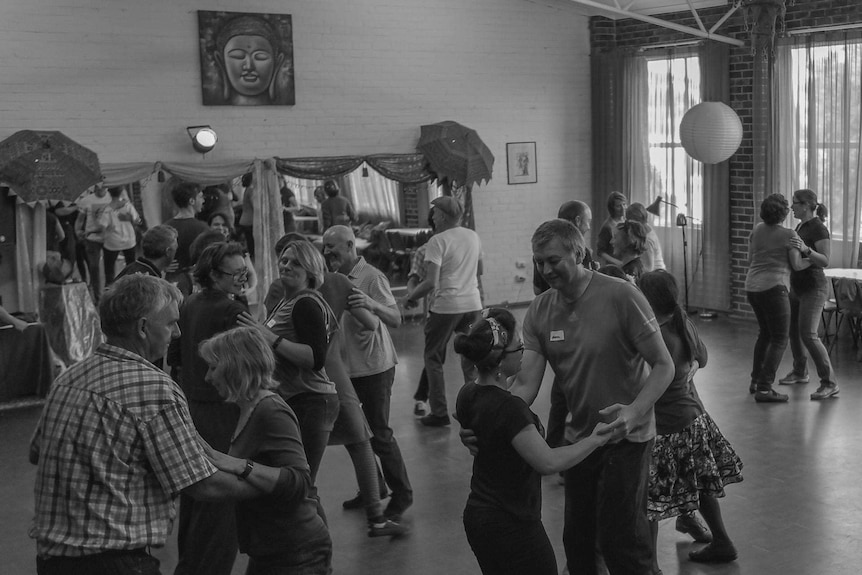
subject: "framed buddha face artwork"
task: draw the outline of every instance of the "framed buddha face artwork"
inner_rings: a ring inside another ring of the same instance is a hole
[[[295,105],[294,67],[291,14],[246,13],[217,11],[198,11],[199,43],[203,106],[240,106]]]

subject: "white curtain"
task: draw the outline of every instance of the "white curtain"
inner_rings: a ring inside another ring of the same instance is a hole
[[[398,182],[386,178],[363,163],[361,168],[354,171],[344,177],[344,188],[343,193],[352,201],[357,214],[361,214],[361,220],[366,221],[378,222],[388,220],[399,226],[401,226],[399,200],[400,186]]]
[[[775,95],[774,124],[774,147],[776,154],[773,168],[777,191],[789,198],[796,189],[806,188],[813,190],[829,211],[827,225],[832,236],[830,267],[859,267],[860,218],[862,206],[862,95],[862,35],[858,31],[794,37],[782,41],[778,47],[773,91]]]

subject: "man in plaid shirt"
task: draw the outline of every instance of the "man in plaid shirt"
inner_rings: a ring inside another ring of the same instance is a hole
[[[148,548],[164,545],[176,514],[175,501],[180,492],[202,499],[241,499],[261,495],[248,481],[238,481],[236,475],[218,471],[210,461],[192,423],[185,398],[178,386],[150,362],[164,356],[170,339],[179,336],[178,327],[180,292],[164,279],[135,274],[120,279],[103,295],[100,304],[101,326],[108,340],[90,357],[66,370],[53,384],[30,447],[30,461],[38,465],[35,489],[35,519],[29,535],[37,540],[37,572],[41,574],[159,574],[159,561],[149,555]]]

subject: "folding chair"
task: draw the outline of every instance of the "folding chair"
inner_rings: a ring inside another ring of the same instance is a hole
[[[833,290],[835,294],[835,301],[837,314],[836,329],[835,333],[836,337],[844,320],[846,319],[851,333],[853,348],[857,349],[862,338],[862,282],[849,278],[832,278]],[[832,343],[834,346],[834,337]]]

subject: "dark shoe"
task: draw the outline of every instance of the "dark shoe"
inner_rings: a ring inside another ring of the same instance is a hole
[[[821,385],[815,392],[810,395],[810,400],[821,400],[826,399],[837,396],[840,390],[837,385]]]
[[[449,415],[439,416],[432,414],[430,414],[420,418],[420,421],[423,425],[431,427],[441,427],[450,425],[451,421]]]
[[[703,543],[709,543],[713,540],[712,535],[708,528],[700,521],[696,515],[692,512],[687,514],[681,515],[677,517],[675,527],[678,532],[690,535],[696,542]]]
[[[731,545],[728,547],[720,547],[713,544],[710,544],[697,551],[693,551],[688,554],[691,561],[702,563],[727,563],[736,560],[738,555],[736,549]]]
[[[360,492],[355,497],[349,500],[344,501],[342,505],[344,510],[353,510],[362,509],[366,507],[366,503]],[[383,491],[380,496],[381,501],[382,500],[388,497],[389,493],[387,491]]]
[[[385,517],[381,517],[369,522],[368,535],[370,537],[382,537],[386,536],[395,537],[402,536],[408,533],[409,530],[406,526]]]
[[[809,383],[809,377],[803,374],[801,375],[792,371],[783,378],[779,380],[779,384],[782,385],[805,384]]]
[[[782,402],[786,402],[789,400],[789,396],[784,394],[779,393],[771,389],[763,391],[758,390],[755,395],[754,398],[756,402],[771,403]]]
[[[424,401],[416,401],[414,407],[414,416],[426,416],[426,409]]]

